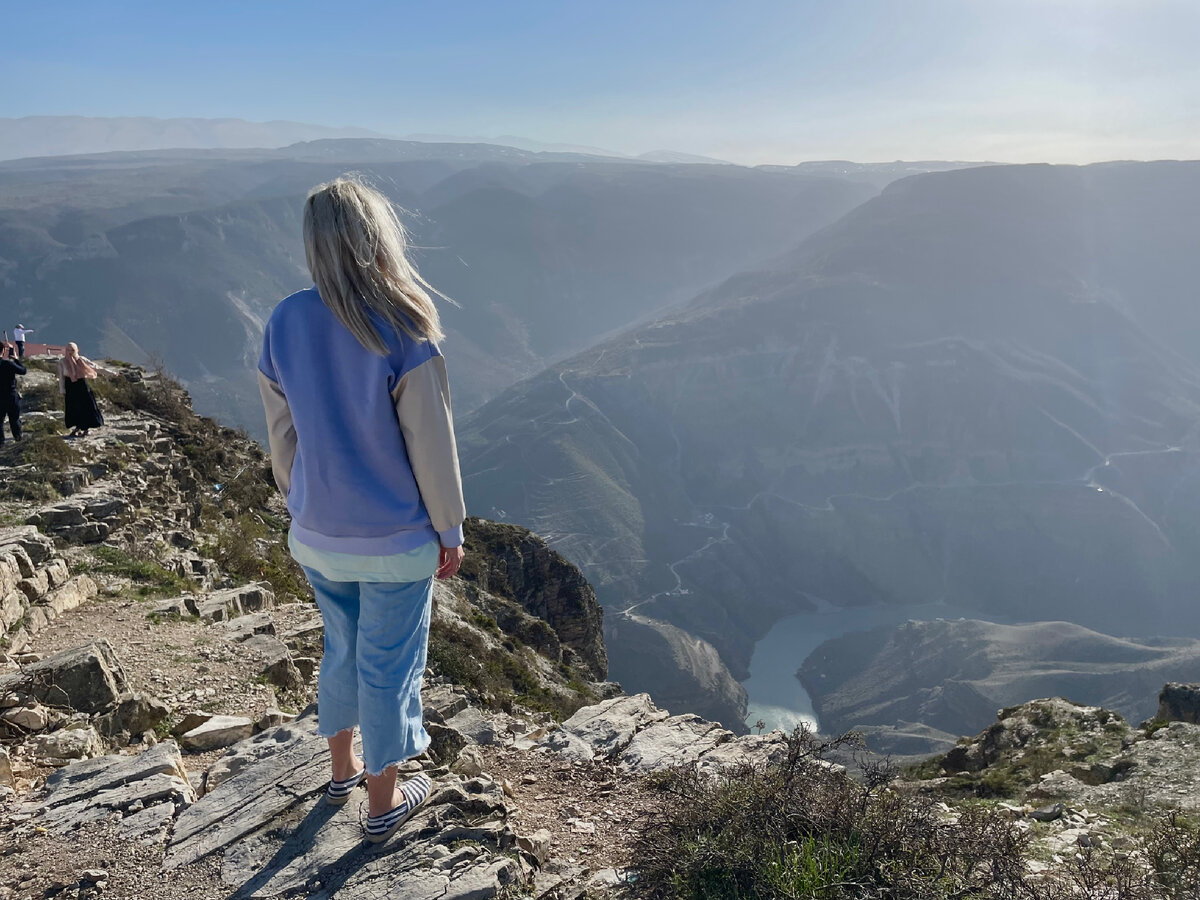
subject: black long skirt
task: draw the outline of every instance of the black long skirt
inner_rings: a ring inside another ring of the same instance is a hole
[[[65,427],[87,429],[103,426],[104,421],[91,390],[85,379],[73,380],[67,379],[65,387]]]

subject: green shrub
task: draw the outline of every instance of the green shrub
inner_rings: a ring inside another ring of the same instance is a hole
[[[227,519],[221,518],[215,525],[215,541],[201,548],[202,554],[215,560],[224,572],[244,581],[267,581],[280,600],[289,595],[301,598],[310,597],[310,591],[302,569],[291,556],[281,535],[275,531],[255,512],[243,512]]]
[[[785,759],[768,767],[743,766],[716,779],[683,766],[658,778],[661,802],[639,825],[632,864],[639,872],[638,893],[646,897],[694,900],[764,900],[812,898],[902,900],[966,897],[994,899],[1037,896],[1026,891],[1023,856],[1027,839],[995,812],[978,807],[964,810],[953,828],[948,828],[930,798],[892,790],[889,767],[865,767],[858,781],[825,764],[828,753],[853,746],[851,738],[822,743],[800,728],[788,739]]]
[[[85,564],[76,566],[77,571],[88,571],[114,575],[130,579],[137,587],[137,592],[144,597],[175,595],[196,590],[196,585],[192,581],[166,569],[158,563],[140,554],[136,554],[113,546],[99,545],[92,550],[93,562],[89,565]]]
[[[474,630],[435,618],[431,625],[427,654],[428,665],[437,673],[472,690],[480,703],[490,708],[511,712],[516,703],[531,710],[548,713],[558,721],[567,718],[578,709],[595,699],[591,691],[577,682],[583,689],[556,690],[543,684],[528,657],[533,651],[512,643],[512,649],[491,646]]]

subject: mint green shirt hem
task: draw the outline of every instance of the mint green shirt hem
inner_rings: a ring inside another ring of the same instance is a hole
[[[331,581],[383,583],[401,583],[421,581],[430,578],[436,573],[439,560],[439,543],[436,539],[408,552],[382,556],[361,555],[316,549],[299,542],[289,530],[288,545],[292,556],[300,565],[314,570]]]

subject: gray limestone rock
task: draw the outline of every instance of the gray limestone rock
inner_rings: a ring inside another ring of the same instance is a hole
[[[269,612],[264,611],[238,617],[222,623],[221,628],[228,632],[233,640],[241,642],[246,641],[257,635],[274,636],[276,632],[275,625]],[[286,652],[287,647],[280,642]]]
[[[129,840],[140,840],[147,843],[164,844],[168,830],[175,816],[177,808],[173,801],[165,800],[148,806],[138,811],[125,816],[117,825],[117,833],[122,837]]]
[[[26,596],[32,602],[37,600],[48,592],[50,588],[48,576],[44,570],[38,570],[32,576],[23,578],[19,581],[17,586]]]
[[[23,671],[0,678],[0,693],[16,690],[29,694],[47,705],[70,708],[90,713],[102,712],[126,691],[126,678],[110,643],[102,639],[82,646],[58,652],[25,667]]]
[[[187,775],[177,743],[168,740],[160,743],[140,754],[130,756],[110,755],[74,764],[50,775],[47,780],[47,796],[44,805],[54,805],[70,803],[118,785],[142,780],[156,774],[166,774],[186,780]]]
[[[427,751],[430,757],[440,765],[452,765],[467,745],[469,739],[456,729],[430,721],[425,723],[425,728],[431,739],[430,745]]]
[[[646,773],[671,766],[696,762],[707,752],[733,738],[734,734],[715,723],[708,722],[695,715],[688,714],[674,717],[650,725],[637,733],[619,757],[620,766],[632,772]]]
[[[311,654],[323,650],[324,627],[321,618],[316,618],[284,633],[281,638],[291,651]]]
[[[422,692],[422,705],[427,718],[435,722],[443,723],[468,707],[467,697],[462,693],[447,685],[434,685],[425,688]]]
[[[156,614],[164,616],[175,615],[182,617],[198,614],[197,602],[195,597],[190,595],[185,595],[177,597],[161,600],[152,604],[150,614]]]
[[[198,613],[201,618],[211,621],[219,621],[233,619],[250,612],[265,610],[275,605],[274,593],[264,584],[253,583],[238,587],[214,592],[198,601]]]
[[[249,718],[217,715],[200,725],[182,734],[180,738],[180,745],[186,749],[199,752],[227,747],[252,735],[254,728],[253,723]]]
[[[265,711],[256,724],[256,730],[262,731],[277,726],[291,723],[296,720],[297,715],[293,713],[286,713],[276,708],[270,708]]]
[[[41,731],[46,728],[50,720],[50,713],[45,707],[35,704],[30,706],[22,706],[6,709],[0,716],[0,721],[14,725],[21,729],[31,732]]]
[[[75,759],[89,759],[103,754],[103,745],[95,729],[89,726],[75,728],[68,728],[39,736],[33,744],[33,751],[38,758],[65,761]]]
[[[0,529],[0,552],[11,546],[21,547],[35,566],[53,557],[55,548],[52,539],[40,533],[34,524]]]
[[[509,807],[498,785],[482,778],[461,782],[453,777],[435,780],[431,799],[386,843],[376,846],[364,843],[357,802],[334,808],[322,797],[329,775],[326,743],[315,731],[315,717],[307,714],[295,723],[271,729],[235,747],[217,764],[224,764],[225,774],[212,778],[219,766],[209,769],[210,791],[179,815],[170,836],[164,868],[171,870],[217,852],[222,856],[222,878],[237,897],[305,896],[348,900],[371,897],[438,898],[486,898],[496,896],[519,879],[523,865],[503,852],[515,847],[516,836],[506,822]],[[455,853],[448,849],[457,842],[472,842]]]
[[[55,530],[70,526],[84,525],[85,520],[83,504],[75,502],[70,502],[44,507],[30,515],[26,521],[30,524],[49,530]]]
[[[171,727],[171,733],[177,737],[199,726],[213,718],[215,714],[202,710],[194,710],[188,712],[176,723]]]
[[[170,708],[160,700],[150,695],[137,692],[125,692],[118,699],[114,709],[97,718],[96,727],[101,734],[111,736],[123,733],[134,735],[153,730],[170,715]]]
[[[669,713],[657,709],[647,693],[627,697],[623,696],[581,709],[562,724],[559,730],[550,733],[540,743],[568,757],[589,760],[596,756],[614,758],[626,749],[639,730],[668,718]]]
[[[78,575],[52,591],[42,600],[42,605],[53,611],[56,617],[64,612],[75,608],[96,596],[98,589],[94,581],[88,575]]]
[[[110,520],[120,518],[128,509],[128,504],[123,498],[106,496],[97,496],[85,500],[83,506],[84,515],[89,519],[98,520]]]
[[[496,729],[488,717],[474,707],[468,707],[446,720],[446,725],[474,743],[486,745],[494,743],[496,739]]]
[[[14,626],[25,614],[29,604],[29,600],[25,593],[20,590],[10,590],[0,598],[0,635]]]
[[[63,526],[53,529],[53,533],[69,543],[78,544],[100,543],[106,539],[112,531],[109,524],[105,522],[88,522],[83,524]]]
[[[1160,692],[1157,718],[1166,721],[1180,721],[1195,724],[1200,723],[1200,684],[1167,683]]]

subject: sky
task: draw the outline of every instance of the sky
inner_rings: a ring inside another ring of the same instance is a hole
[[[638,0],[443,0],[435,2],[208,0],[199,3],[0,0],[0,118],[39,115],[226,117],[362,127],[397,136],[417,133],[488,137],[508,135],[636,153],[667,148],[749,164],[835,159],[863,161],[938,159],[1084,163],[1105,159],[1200,158],[1200,0]]]

